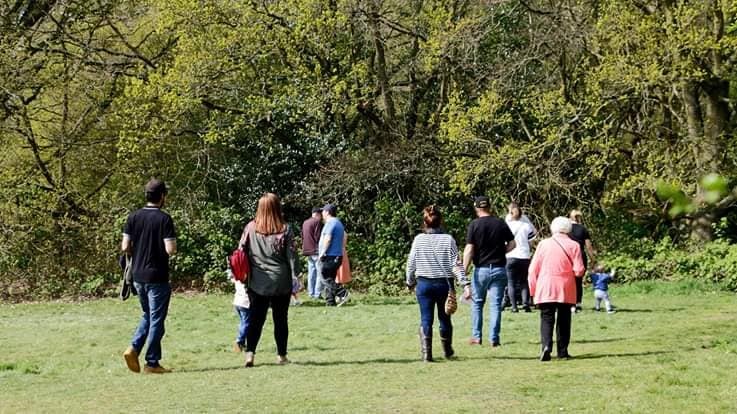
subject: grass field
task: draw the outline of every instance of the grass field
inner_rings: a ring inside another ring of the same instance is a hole
[[[575,360],[538,362],[538,314],[503,314],[502,348],[471,347],[465,343],[469,333],[469,306],[461,305],[454,319],[457,360],[421,363],[416,332],[419,312],[411,297],[389,300],[358,298],[346,307],[330,309],[310,303],[290,310],[290,365],[277,367],[270,320],[261,342],[254,369],[242,369],[242,356],[231,351],[237,320],[227,295],[207,296],[176,295],[172,300],[162,363],[176,372],[162,376],[129,373],[121,357],[139,316],[136,298],[125,302],[111,299],[79,303],[2,304],[0,317],[0,412],[321,412],[531,412],[704,412],[737,412],[737,298],[734,294],[697,291],[689,284],[649,283],[613,288],[612,297],[620,311],[612,316],[587,309],[574,317],[571,351]],[[436,333],[435,357],[441,354]]]

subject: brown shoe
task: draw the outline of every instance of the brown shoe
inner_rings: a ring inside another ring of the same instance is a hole
[[[155,374],[160,374],[171,373],[172,371],[161,366],[151,367],[147,365],[145,366],[144,367],[144,373]]]
[[[127,366],[131,371],[136,373],[140,373],[140,365],[138,359],[138,353],[132,347],[128,347],[124,353],[123,356],[125,360]]]
[[[277,358],[277,364],[280,365],[285,365],[290,364],[290,363],[289,359],[285,356],[283,356],[279,355]]]
[[[245,348],[244,346],[240,344],[236,341],[233,346],[233,352],[238,353],[243,352]]]
[[[245,355],[245,366],[246,368],[255,366],[254,365],[254,353],[252,352],[246,352]]]
[[[471,345],[479,345],[481,344],[481,340],[476,338],[471,338],[468,340],[468,344]]]

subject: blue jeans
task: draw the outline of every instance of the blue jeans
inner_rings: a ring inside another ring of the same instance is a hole
[[[439,279],[417,278],[416,295],[419,304],[421,325],[424,335],[431,336],[434,319],[434,314],[436,307],[439,323],[440,337],[449,339],[452,335],[452,328],[451,317],[445,313],[445,304],[448,294],[450,286],[448,279],[443,278]]]
[[[131,346],[140,354],[146,342],[148,343],[145,359],[148,366],[157,367],[162,356],[161,345],[161,341],[165,333],[165,321],[168,313],[168,309],[171,295],[171,288],[169,283],[144,283],[134,282],[135,289],[136,288],[143,313],[142,317],[132,339]]]
[[[507,276],[505,267],[491,266],[484,266],[486,267],[475,268],[472,283],[472,338],[480,340],[482,335],[483,316],[482,318],[483,309],[488,292],[490,303],[490,334],[489,339],[492,344],[500,342],[501,317],[502,301],[504,290],[507,284]]]
[[[235,306],[235,310],[238,315],[240,320],[236,342],[243,347],[245,347],[246,336],[250,322],[250,309],[238,306]]]
[[[307,256],[308,270],[308,294],[313,298],[319,298],[322,288],[322,282],[320,274],[320,263],[318,255],[314,255],[310,256]]]

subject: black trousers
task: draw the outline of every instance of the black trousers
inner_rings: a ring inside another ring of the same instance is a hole
[[[342,256],[324,256],[320,268],[324,289],[324,293],[327,305],[336,305],[336,295],[344,295],[345,289],[335,281],[338,270],[342,263]]]
[[[582,302],[583,290],[583,277],[575,277],[576,289],[576,304],[581,304]]]
[[[577,277],[575,278],[576,286],[576,303],[577,305],[582,303],[583,291],[583,277]],[[588,261],[587,257],[584,253],[583,255],[583,259],[584,269],[588,269]]]
[[[540,324],[541,344],[544,351],[546,349],[552,352],[553,338],[553,329],[555,325],[557,352],[558,356],[565,356],[568,352],[568,346],[570,342],[571,330],[571,305],[563,303],[544,303],[538,305],[540,312]],[[557,324],[556,321],[556,313],[557,315]]]
[[[250,323],[248,329],[246,340],[246,352],[255,352],[260,339],[268,310],[271,306],[274,326],[274,336],[278,355],[283,356],[287,356],[288,328],[288,313],[291,295],[289,294],[282,296],[263,296],[249,290],[250,308]]]
[[[507,292],[510,303],[513,309],[517,308],[517,295],[519,292],[523,307],[529,307],[530,303],[529,287],[527,279],[530,260],[528,259],[523,259],[509,258],[506,267],[508,281],[507,286]]]

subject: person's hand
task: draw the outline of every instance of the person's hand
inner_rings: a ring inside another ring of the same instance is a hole
[[[415,285],[413,283],[412,285],[408,284],[407,285],[408,291],[411,293],[413,293],[415,289]]]
[[[471,297],[471,290],[469,285],[466,285],[463,290],[463,299],[465,300],[469,300]]]

